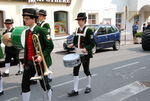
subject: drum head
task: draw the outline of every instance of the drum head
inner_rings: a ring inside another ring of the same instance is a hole
[[[2,41],[6,46],[11,47],[12,45],[12,43],[9,39],[11,38],[11,34],[13,33],[9,32],[7,33],[5,33],[2,37]]]
[[[63,60],[70,61],[70,60],[74,60],[79,58],[79,55],[77,54],[67,54],[69,55],[65,55],[63,58]]]
[[[25,31],[27,30],[24,30],[21,35],[21,44],[24,49],[25,47]]]
[[[67,54],[69,55],[65,55],[63,58],[64,66],[66,67],[70,67],[68,68],[72,67],[70,68],[78,66],[81,62],[80,60],[80,56],[77,54]]]

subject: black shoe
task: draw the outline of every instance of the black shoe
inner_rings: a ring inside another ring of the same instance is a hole
[[[9,73],[5,73],[5,71],[2,76],[5,77],[9,77]]]
[[[52,79],[48,78],[48,82],[52,82]]]
[[[15,75],[19,75],[24,74],[22,73],[24,72],[19,70]]]
[[[30,80],[30,85],[36,85],[37,83],[38,82],[34,80]]]
[[[84,92],[86,94],[91,92],[91,88],[87,87]]]
[[[2,91],[1,93],[0,91],[0,96],[4,94],[4,91]]]
[[[78,90],[76,93],[73,89],[69,94],[68,92],[68,97],[77,96],[78,94]]]

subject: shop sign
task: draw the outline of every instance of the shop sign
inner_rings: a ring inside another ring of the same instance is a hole
[[[44,2],[55,3],[61,3],[70,4],[71,2],[71,0],[29,0],[27,1],[31,3],[38,2],[43,2],[46,3]]]

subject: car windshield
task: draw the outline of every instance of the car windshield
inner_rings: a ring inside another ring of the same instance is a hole
[[[87,25],[88,28],[92,29],[93,33],[94,32],[99,28],[99,25]]]

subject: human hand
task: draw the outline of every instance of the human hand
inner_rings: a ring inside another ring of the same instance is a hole
[[[73,44],[69,44],[68,46],[69,48],[73,48],[75,46]]]
[[[42,57],[39,55],[34,56],[36,57],[35,62],[37,62],[39,65],[42,61]]]
[[[81,52],[86,53],[87,53],[87,52],[86,48],[82,48],[81,50],[80,48]]]

